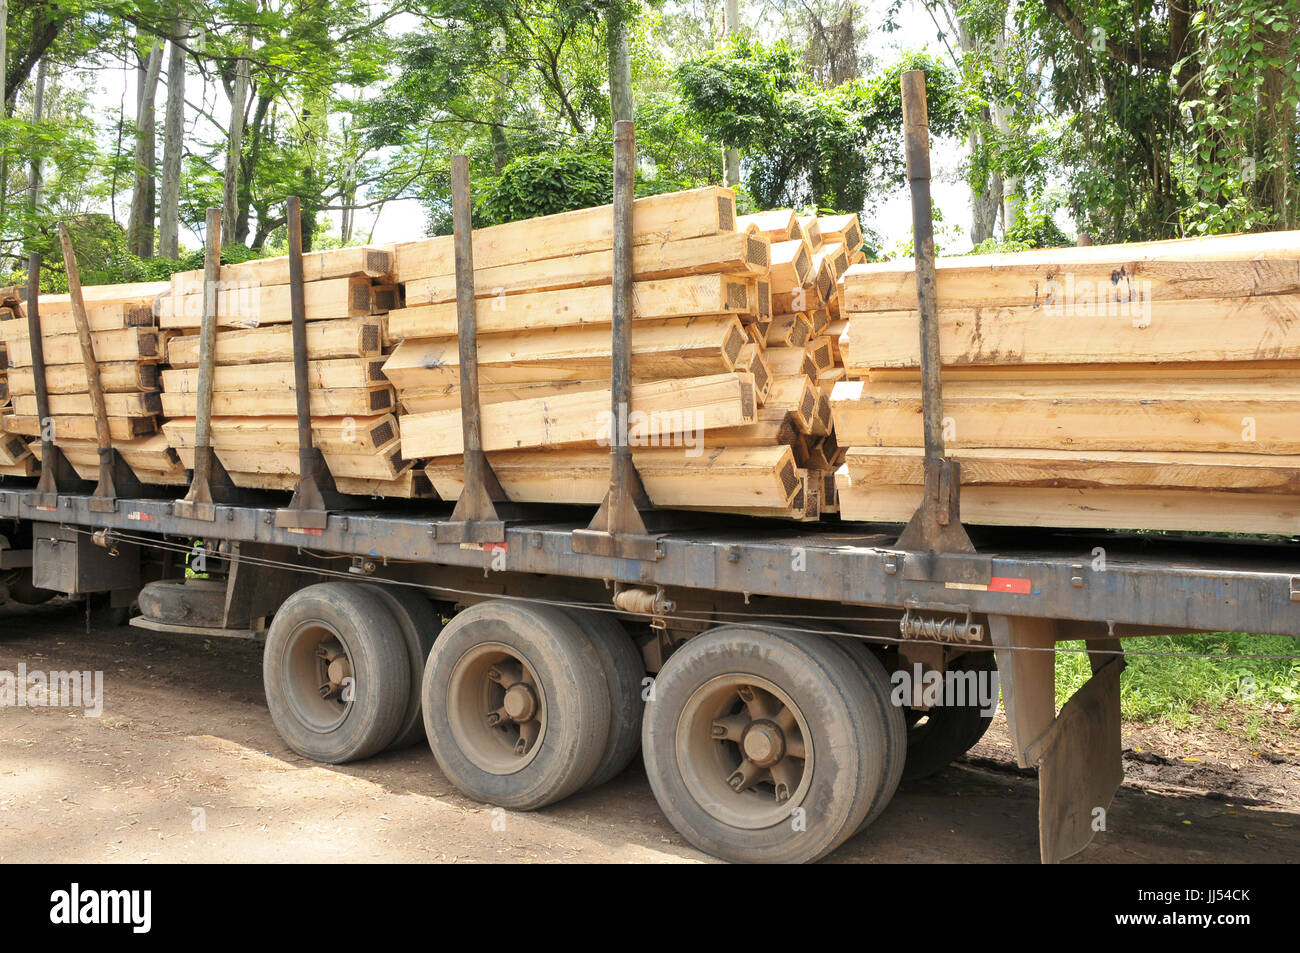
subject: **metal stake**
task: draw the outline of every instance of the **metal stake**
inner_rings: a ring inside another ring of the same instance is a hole
[[[58,494],[80,489],[83,483],[62,452],[54,443],[53,420],[50,414],[42,333],[39,312],[39,279],[42,260],[40,252],[34,250],[29,257],[27,303],[28,333],[41,443],[40,474],[33,503],[36,508],[52,509],[58,506]]]
[[[208,208],[206,216],[205,260],[197,393],[194,466],[188,491],[184,498],[173,502],[172,515],[211,522],[216,518],[216,502],[235,503],[246,499],[248,495],[240,492],[215,454],[212,443],[211,415],[214,381],[222,222],[221,208]]]
[[[314,447],[312,435],[306,330],[304,277],[302,257],[301,210],[299,197],[288,197],[286,204],[289,256],[292,343],[294,353],[295,391],[299,444],[300,477],[289,505],[276,512],[276,525],[282,528],[325,529],[328,521],[328,510],[343,508],[351,504],[337,492],[321,452]]]
[[[972,552],[976,551],[959,519],[960,464],[946,457],[943,438],[941,364],[936,293],[936,272],[930,184],[931,176],[925,74],[920,69],[904,72],[901,83],[906,160],[911,189],[920,338],[920,360],[922,383],[924,454],[924,499],[898,539],[898,547],[926,552]]]
[[[641,511],[650,509],[651,505],[633,462],[627,431],[631,392],[631,339],[633,264],[633,210],[635,155],[634,124],[627,120],[619,120],[615,125],[612,336],[611,371],[611,469],[610,486],[600,507],[587,528],[573,533],[574,552],[648,560],[660,558],[657,539],[649,534]]]
[[[114,512],[117,507],[117,497],[120,492],[128,496],[139,496],[142,489],[141,484],[113,447],[102,383],[80,282],[78,265],[69,232],[64,224],[60,224],[59,232],[75,322],[85,369],[95,428],[99,462],[97,487],[88,502],[89,510],[96,512]]]

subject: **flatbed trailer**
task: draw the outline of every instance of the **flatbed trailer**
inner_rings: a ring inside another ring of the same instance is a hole
[[[455,506],[407,501],[385,505],[338,498],[311,444],[296,216],[289,216],[301,477],[293,498],[234,491],[204,437],[210,411],[215,279],[210,278],[204,318],[195,467],[189,493],[134,486],[102,428],[98,486],[75,480],[46,440],[40,481],[0,480],[0,577],[20,599],[55,592],[141,606],[133,624],[157,631],[264,639],[264,681],[271,716],[286,744],[305,757],[334,764],[427,740],[449,780],[472,798],[513,809],[538,809],[617,775],[640,749],[656,800],[679,832],[701,850],[735,861],[809,861],[823,857],[881,814],[903,777],[931,774],[969,749],[989,725],[988,694],[1000,690],[1018,763],[1038,771],[1040,853],[1048,863],[1077,854],[1100,828],[1122,776],[1120,730],[1121,637],[1226,629],[1300,637],[1300,542],[1149,534],[1013,529],[968,533],[960,522],[960,469],[943,454],[928,168],[925,164],[923,85],[904,88],[908,133],[916,234],[926,440],[925,500],[908,526],[789,522],[646,509],[624,436],[613,440],[609,494],[598,511],[505,502],[480,446],[468,195],[463,162],[453,164],[466,489]],[[612,411],[627,400],[630,297],[631,129],[621,123],[616,161]],[[1084,640],[1093,675],[1058,712],[1053,671],[1059,641]],[[220,223],[209,231],[209,276],[215,275]],[[39,348],[32,348],[37,381],[44,377]],[[920,690],[940,683],[957,696]],[[96,369],[86,333],[87,371]]]

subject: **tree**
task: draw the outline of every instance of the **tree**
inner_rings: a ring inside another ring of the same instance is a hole
[[[179,257],[179,195],[183,152],[185,76],[186,72],[186,54],[182,45],[187,35],[189,24],[179,15],[174,26],[169,47],[166,108],[164,126],[164,147],[162,195],[159,232],[159,253],[161,257],[173,259]]]
[[[162,62],[163,43],[152,43],[137,75],[138,80],[134,164],[134,180],[128,230],[128,249],[140,258],[152,256],[154,231],[152,192],[155,180],[155,95]]]

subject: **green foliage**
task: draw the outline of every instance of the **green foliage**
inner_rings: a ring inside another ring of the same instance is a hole
[[[860,212],[903,181],[900,79],[904,70],[921,69],[927,76],[931,129],[937,136],[961,132],[964,116],[959,81],[944,65],[922,53],[909,53],[867,80],[854,80],[831,88],[819,84],[805,71],[797,53],[783,41],[768,45],[742,37],[681,65],[676,73],[683,100],[701,128],[719,144],[735,145],[742,151],[747,187],[763,209],[788,205]]]
[[[1289,723],[1297,724],[1296,706],[1300,701],[1300,663],[1291,658],[1254,659],[1244,658],[1175,658],[1147,655],[1129,655],[1121,684],[1121,703],[1124,720],[1144,722],[1169,721],[1177,728],[1200,721],[1200,713],[1230,706],[1261,711],[1265,706],[1290,708]],[[1122,640],[1130,652],[1235,655],[1293,655],[1295,641],[1286,637],[1219,633],[1202,635],[1164,636]],[[1062,704],[1092,675],[1087,655],[1076,652],[1057,655],[1056,703]],[[1066,642],[1061,648],[1080,649],[1085,645],[1081,642]]]
[[[477,218],[485,225],[512,221],[608,203],[612,195],[613,179],[612,161],[602,156],[562,151],[522,157],[511,161],[496,179],[480,187],[475,209]]]

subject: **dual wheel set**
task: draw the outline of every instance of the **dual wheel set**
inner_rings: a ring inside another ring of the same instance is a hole
[[[976,742],[989,720],[935,711],[909,728],[907,712],[891,702],[888,672],[866,643],[753,624],[720,626],[694,638],[673,653],[652,682],[632,638],[610,613],[502,600],[480,603],[458,613],[444,629],[431,603],[413,588],[341,581],[311,586],[291,595],[274,618],[265,644],[264,679],[270,713],[283,740],[305,758],[339,764],[414,744],[425,737],[449,781],[473,799],[516,810],[537,809],[608,781],[625,769],[640,748],[653,793],[670,822],[692,845],[724,859],[754,862],[801,862],[821,858],[876,818],[892,798],[910,759],[916,768],[937,770]]]

